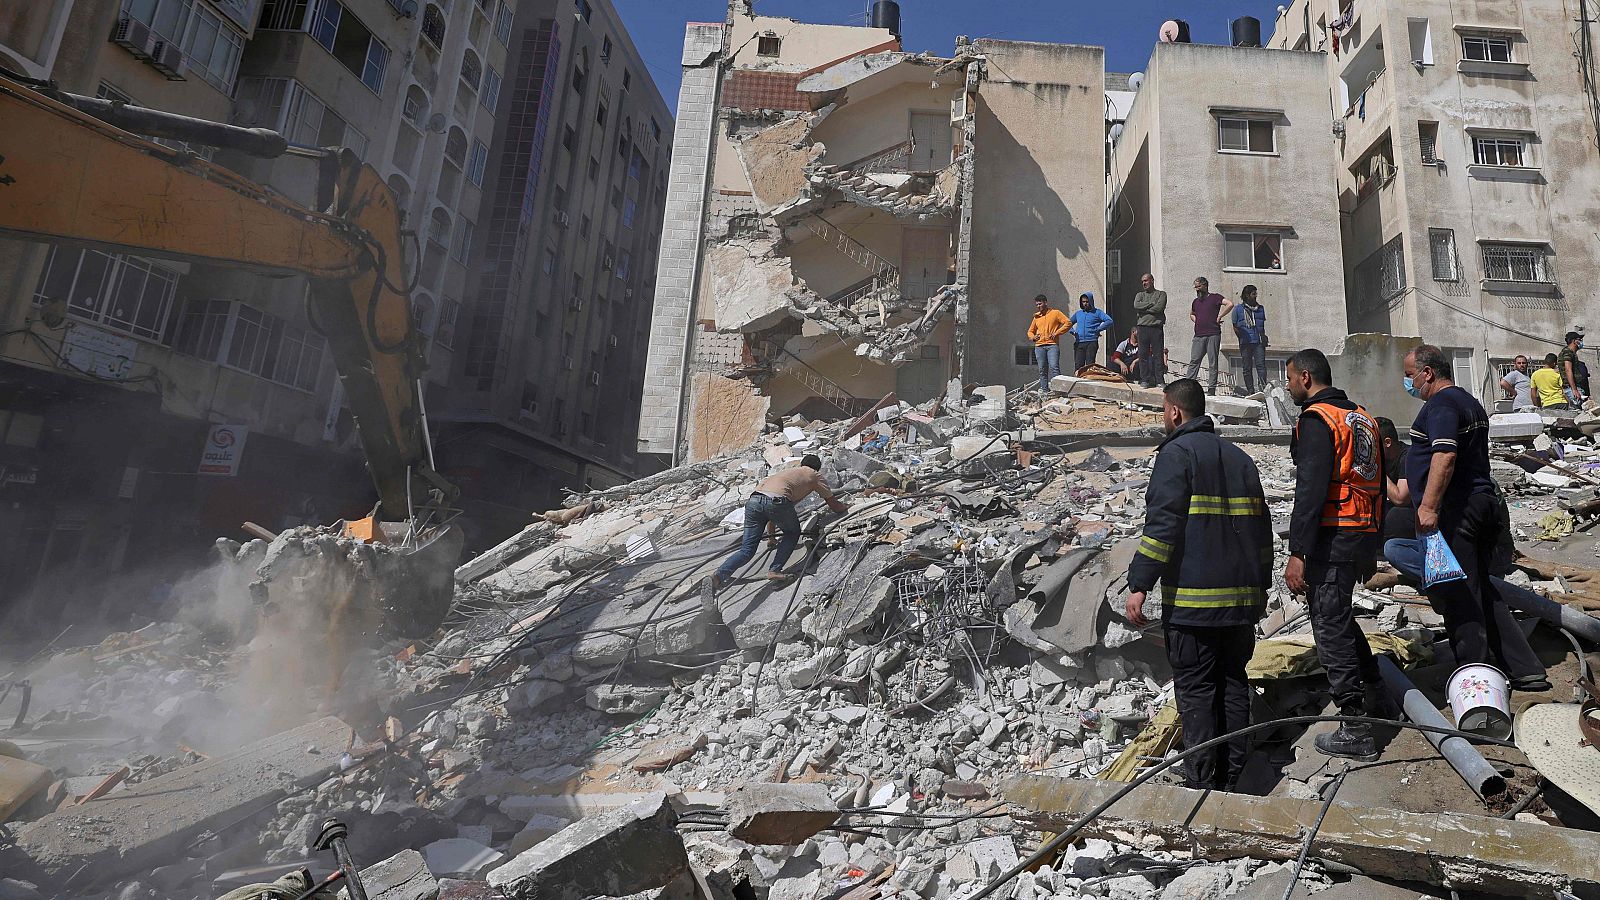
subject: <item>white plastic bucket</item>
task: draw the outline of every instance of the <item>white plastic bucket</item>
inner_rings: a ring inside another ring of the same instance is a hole
[[[1459,730],[1503,740],[1511,734],[1513,722],[1509,709],[1508,682],[1506,676],[1494,667],[1486,664],[1470,664],[1459,667],[1447,681],[1447,692]]]

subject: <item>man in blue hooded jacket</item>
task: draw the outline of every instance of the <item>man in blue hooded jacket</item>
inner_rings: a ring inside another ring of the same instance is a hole
[[[1084,292],[1079,299],[1079,309],[1070,316],[1071,328],[1075,341],[1075,371],[1081,370],[1085,367],[1095,364],[1101,334],[1112,327],[1113,321],[1109,315],[1095,306],[1095,298],[1093,292]]]

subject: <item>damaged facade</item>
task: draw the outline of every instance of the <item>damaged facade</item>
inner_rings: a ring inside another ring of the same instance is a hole
[[[1076,142],[1069,135],[1102,128],[1103,55],[1097,48],[959,39],[950,58],[906,53],[890,29],[811,24],[755,15],[747,3],[734,0],[725,26],[688,25],[679,121],[640,434],[640,451],[696,461],[736,446],[703,434],[705,423],[743,415],[758,432],[765,415],[798,412],[829,417],[859,413],[889,393],[916,403],[938,395],[951,375],[1007,381],[1021,369],[1012,346],[1028,325],[1028,297],[1100,289],[1103,234],[1071,223],[1093,220],[1102,203],[1099,142]],[[723,398],[744,392],[760,398],[730,409]]]

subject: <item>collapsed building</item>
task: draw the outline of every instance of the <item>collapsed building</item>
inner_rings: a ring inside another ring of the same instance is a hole
[[[694,462],[744,445],[760,432],[768,414],[856,415],[888,394],[918,404],[939,395],[953,373],[978,382],[1014,383],[1033,363],[1021,342],[1036,293],[1060,301],[1084,291],[1103,293],[1103,52],[1100,48],[958,38],[949,58],[902,51],[896,3],[877,3],[873,27],[822,25],[757,15],[748,0],[733,0],[726,23],[687,26],[678,141],[674,152],[640,436],[641,451]]]

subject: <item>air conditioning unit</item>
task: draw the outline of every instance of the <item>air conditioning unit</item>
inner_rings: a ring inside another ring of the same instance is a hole
[[[633,298],[634,294],[634,289],[631,287],[629,287],[624,290],[625,297],[629,299]]]
[[[613,258],[610,254],[603,256],[602,265],[603,270],[609,271],[613,269],[614,262]]]
[[[530,402],[519,410],[519,418],[532,419],[536,418],[539,402],[535,400]]]
[[[589,375],[589,383],[593,386],[599,386],[601,382],[601,377],[599,372],[591,372]]]
[[[616,348],[619,344],[619,340],[617,336],[613,334],[608,337],[608,346],[611,348]]]
[[[563,366],[564,369],[569,371],[573,369],[574,365],[572,356],[568,355],[564,357]]]
[[[554,221],[558,227],[567,228],[570,222],[570,216],[565,210],[557,210],[554,215]]]
[[[177,81],[186,80],[185,74],[187,67],[185,57],[177,45],[169,41],[157,41],[152,44],[150,55],[147,61],[149,65],[161,72],[170,80]]]
[[[126,49],[141,60],[149,58],[149,51],[152,40],[151,32],[146,24],[128,15],[119,18],[112,31],[110,40]]]
[[[575,296],[569,299],[569,308],[574,311],[582,310],[584,302],[581,298]]]

